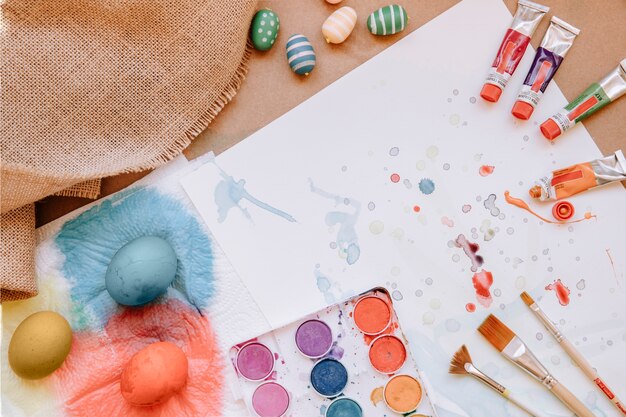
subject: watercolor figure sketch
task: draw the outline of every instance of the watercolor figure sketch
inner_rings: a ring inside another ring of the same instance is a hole
[[[438,416],[451,417],[519,416],[523,413],[476,382],[447,374],[450,358],[463,343],[469,345],[473,359],[494,377],[551,416],[570,416],[568,409],[499,354],[476,330],[490,312],[506,322],[597,416],[615,417],[619,411],[585,378],[519,298],[521,291],[529,292],[612,387],[624,389],[626,378],[623,355],[626,348],[626,278],[626,247],[624,243],[626,194],[619,182],[571,198],[579,223],[551,224],[508,202],[520,197],[529,202],[528,192],[534,181],[553,170],[602,156],[582,124],[571,129],[566,140],[548,142],[539,133],[539,124],[567,102],[555,82],[547,88],[540,104],[527,122],[512,118],[510,111],[518,93],[514,87],[504,91],[498,103],[486,103],[479,96],[486,71],[501,40],[492,34],[504,32],[512,17],[502,2],[494,0],[466,0],[439,16],[267,126],[184,177],[181,183],[272,328],[276,328],[377,286],[387,287],[418,366],[424,373]],[[532,208],[544,217],[550,217],[551,204],[532,202]],[[528,68],[535,52],[530,46],[519,65]],[[518,70],[509,83],[521,86],[524,74]]]

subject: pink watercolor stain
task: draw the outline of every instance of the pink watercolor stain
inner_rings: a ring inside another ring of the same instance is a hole
[[[470,313],[472,313],[476,311],[476,305],[473,303],[467,303],[465,307],[466,311]]]
[[[400,180],[400,175],[396,174],[398,173],[394,173],[390,176],[390,180],[394,183],[398,183]]]
[[[114,315],[101,331],[74,332],[71,351],[62,367],[52,375],[51,379],[66,415],[72,417],[99,416],[152,417],[185,417],[215,415],[222,415],[222,393],[225,385],[221,354],[208,318],[200,315],[196,310],[177,300],[171,300],[164,304],[158,304],[137,308],[126,308],[120,314]],[[163,403],[155,406],[138,407],[130,404],[123,398],[120,387],[121,373],[132,356],[142,348],[159,341],[170,341],[182,349],[188,358],[189,372],[186,387]]]
[[[570,301],[570,295],[571,291],[567,286],[562,283],[560,279],[556,279],[553,283],[546,286],[544,290],[550,291],[554,291],[559,302],[563,306],[567,306]]]
[[[472,279],[473,285],[476,292],[476,296],[477,300],[482,306],[486,308],[490,306],[493,300],[490,292],[490,288],[493,283],[493,276],[491,272],[490,272],[483,269],[479,272],[475,273]]]
[[[446,216],[443,216],[441,219],[441,223],[451,228],[452,227],[454,226],[454,221]]]
[[[484,177],[488,176],[494,172],[495,168],[494,166],[486,165],[482,165],[479,169],[479,174]]]
[[[471,270],[473,272],[477,272],[478,268],[482,266],[484,261],[483,257],[477,254],[480,246],[476,243],[469,242],[463,234],[459,234],[455,241],[455,245],[459,248],[461,248],[472,263]]]

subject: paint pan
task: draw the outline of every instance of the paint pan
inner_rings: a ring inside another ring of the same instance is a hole
[[[332,401],[327,408],[324,417],[363,417],[363,411],[361,405],[356,401],[350,398],[346,397],[341,397]]]
[[[418,407],[421,401],[423,394],[422,386],[416,378],[406,374],[401,374],[393,377],[387,382],[383,390],[383,399],[388,408],[397,413],[404,414],[414,412]]]
[[[241,376],[250,381],[261,381],[267,378],[273,371],[275,362],[274,355],[270,349],[262,343],[256,342],[250,342],[241,347],[237,353],[235,364],[237,370]]]
[[[252,396],[252,408],[259,417],[282,417],[287,413],[290,403],[289,393],[284,387],[276,382],[269,381],[261,384],[256,388]]]
[[[387,301],[378,296],[365,296],[358,300],[355,305],[353,315],[354,321],[358,329],[366,335],[378,335],[388,328],[391,323],[391,309]]]
[[[310,378],[311,385],[321,396],[328,398],[334,398],[342,393],[348,382],[348,372],[344,365],[340,362],[331,358],[324,358],[317,362],[311,371]]]
[[[385,374],[395,374],[404,364],[407,357],[407,351],[403,342],[397,337],[393,335],[381,335],[373,340],[369,348],[369,359],[372,366],[379,372]]]
[[[315,359],[323,357],[330,352],[333,344],[333,337],[331,328],[323,321],[315,319],[311,319],[301,324],[296,331],[295,336],[295,342],[298,349],[301,354],[309,358]]]

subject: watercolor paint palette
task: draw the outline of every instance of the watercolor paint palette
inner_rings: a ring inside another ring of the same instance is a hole
[[[385,289],[377,288],[331,306],[283,327],[232,347],[229,354],[237,376],[237,394],[245,403],[252,416],[265,417],[299,416],[348,417],[375,416],[433,416],[433,409],[418,369],[397,320],[391,297]]]

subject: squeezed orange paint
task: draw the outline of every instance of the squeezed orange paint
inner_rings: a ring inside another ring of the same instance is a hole
[[[586,212],[583,218],[575,220],[567,221],[563,221],[559,222],[550,220],[540,215],[531,209],[526,202],[518,198],[510,196],[509,191],[505,191],[504,194],[506,202],[517,207],[527,211],[536,217],[542,220],[547,223],[556,224],[565,224],[576,223],[597,217],[590,212]]]

